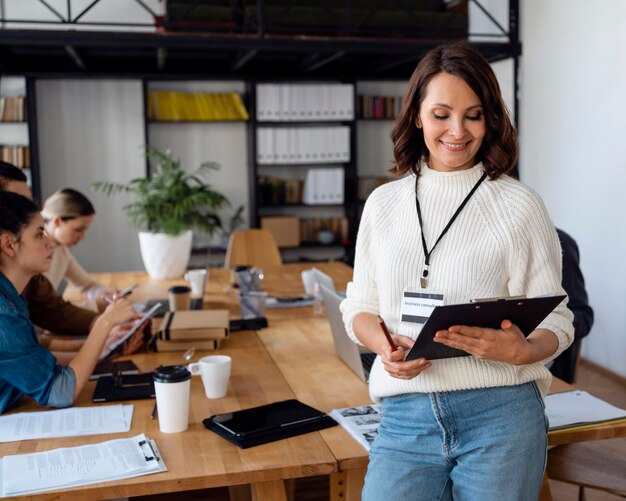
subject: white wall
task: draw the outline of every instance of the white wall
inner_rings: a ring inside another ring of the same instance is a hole
[[[141,82],[124,80],[38,80],[37,87],[39,153],[42,196],[44,200],[59,188],[72,187],[88,196],[96,208],[97,215],[85,241],[74,248],[73,253],[88,271],[118,271],[143,269],[139,252],[136,230],[131,227],[121,208],[129,200],[128,196],[120,195],[109,197],[89,191],[90,183],[97,180],[123,182],[144,175],[146,169],[142,149],[144,142],[143,107]]]
[[[625,62],[626,46],[626,2],[619,0],[588,1],[584,0],[528,0],[523,2],[522,33],[523,47],[521,93],[521,179],[538,191],[543,198],[556,225],[571,234],[579,244],[581,263],[595,317],[594,327],[583,345],[582,356],[626,378],[626,195],[626,157],[622,151],[626,130],[626,66]]]

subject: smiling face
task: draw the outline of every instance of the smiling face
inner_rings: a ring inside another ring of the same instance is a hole
[[[436,171],[449,172],[471,168],[476,162],[476,157],[486,133],[486,129],[482,105],[479,98],[463,79],[447,73],[443,72],[433,77],[426,88],[426,95],[420,106],[420,111],[416,126],[423,129],[424,140],[429,152],[428,166]]]
[[[76,245],[84,239],[86,232],[93,222],[94,215],[76,217],[65,221],[61,217],[56,217],[47,224],[46,228],[51,238],[58,244],[68,247]]]

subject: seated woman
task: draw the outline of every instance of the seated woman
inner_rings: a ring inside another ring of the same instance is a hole
[[[74,257],[70,252],[69,247],[76,245],[84,239],[86,232],[94,220],[95,210],[91,203],[84,195],[77,191],[69,188],[65,188],[56,192],[45,201],[42,212],[46,232],[55,245],[53,252],[52,263],[49,270],[44,274],[56,290],[64,279],[71,283],[91,301],[95,301],[99,311],[103,311],[107,303],[100,298],[104,295],[112,296],[116,291],[95,282]]]
[[[92,373],[111,330],[115,325],[135,319],[140,317],[128,301],[121,299],[110,305],[95,321],[89,335],[80,350],[67,366],[59,366],[54,356],[38,343],[34,327],[30,321],[27,306],[21,294],[29,281],[34,275],[47,271],[51,263],[53,244],[45,234],[43,220],[36,205],[30,200],[18,194],[0,191],[0,414],[25,394],[31,396],[40,404],[52,407],[65,407],[73,404]]]

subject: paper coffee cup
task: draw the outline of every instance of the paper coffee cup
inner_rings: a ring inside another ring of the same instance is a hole
[[[189,404],[190,386],[191,374],[186,367],[179,365],[173,366],[161,366],[157,368],[153,376],[155,389],[159,426],[161,432],[166,433],[176,433],[184,431],[188,428]]]
[[[190,310],[190,288],[186,286],[176,286],[168,288],[169,311]]]
[[[224,355],[212,355],[201,358],[198,362],[190,363],[188,367],[192,375],[200,375],[202,380],[206,396],[211,399],[224,397],[227,393],[229,379],[231,371],[232,361],[231,357]]]

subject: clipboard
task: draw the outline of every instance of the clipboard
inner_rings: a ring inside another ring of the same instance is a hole
[[[470,356],[467,352],[432,341],[436,332],[440,330],[444,330],[454,325],[478,326],[488,328],[499,329],[502,321],[507,319],[517,325],[524,335],[527,336],[565,299],[565,295],[544,297],[500,299],[435,307],[405,359],[407,361],[423,357],[428,360],[433,360],[466,356]]]
[[[330,416],[295,399],[291,399],[229,413],[218,414],[204,420],[203,423],[205,427],[240,447],[246,448],[338,425]]]

